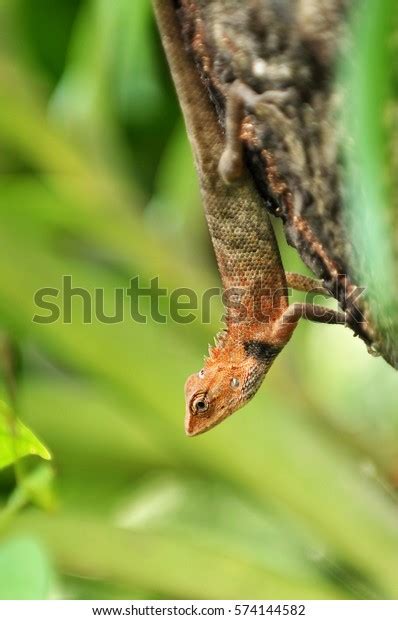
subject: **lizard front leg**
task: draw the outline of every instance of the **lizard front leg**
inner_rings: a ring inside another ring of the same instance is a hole
[[[331,294],[323,285],[323,281],[311,277],[296,273],[286,272],[286,279],[288,287],[289,287],[297,291],[306,292],[310,292],[316,294],[325,296],[330,298]]]
[[[333,324],[346,324],[346,313],[314,304],[306,303],[294,303],[288,307],[279,320],[281,323],[297,323],[299,319],[303,318],[315,322]]]
[[[274,324],[272,330],[272,341],[279,346],[283,346],[287,343],[294,331],[300,319],[304,319],[319,323],[336,324],[346,325],[347,321],[346,313],[318,305],[306,303],[294,303],[288,307]]]

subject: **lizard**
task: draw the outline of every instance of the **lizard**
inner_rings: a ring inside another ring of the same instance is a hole
[[[344,312],[308,303],[289,303],[288,287],[303,291],[313,291],[327,295],[321,281],[301,275],[285,273],[272,224],[251,176],[239,171],[240,183],[225,183],[225,171],[234,168],[234,150],[229,149],[230,141],[225,146],[225,137],[208,90],[196,70],[194,60],[185,45],[173,0],[153,0],[155,16],[182,110],[199,178],[204,209],[227,302],[226,327],[216,338],[215,346],[211,347],[202,369],[188,378],[185,385],[185,431],[188,436],[196,436],[211,429],[244,405],[255,395],[273,362],[290,339],[301,318],[324,323],[345,324],[346,316]]]
[[[341,67],[351,66],[350,72],[355,72],[353,24],[366,9],[364,0],[197,0],[174,0],[185,42],[194,59],[196,70],[210,93],[220,122],[225,129],[226,150],[219,171],[229,183],[249,169],[268,212],[280,218],[287,243],[295,248],[308,268],[318,277],[346,314],[346,325],[364,342],[372,356],[381,356],[394,367],[398,368],[396,312],[392,301],[387,312],[375,272],[363,246],[366,234],[351,205],[353,187],[358,187],[358,169],[348,169],[347,162],[356,150],[350,127],[344,120],[351,87],[346,80],[341,80]]]

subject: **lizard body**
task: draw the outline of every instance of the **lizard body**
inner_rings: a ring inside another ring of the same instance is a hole
[[[348,173],[346,162],[356,150],[349,124],[343,122],[353,86],[339,79],[342,66],[350,66],[350,73],[355,72],[358,56],[353,47],[355,20],[368,11],[367,0],[213,0],[175,0],[187,48],[194,58],[196,67],[216,106],[218,118],[226,130],[226,152],[220,163],[220,173],[229,182],[238,179],[247,165],[269,212],[281,218],[287,242],[297,250],[303,260],[336,299],[346,314],[346,325],[365,342],[371,355],[382,355],[389,364],[398,369],[396,302],[391,302],[391,310],[386,313],[382,292],[367,253],[363,248],[365,231],[352,209],[349,188],[360,187],[355,168]]]
[[[323,322],[345,323],[345,314],[307,304],[294,304],[289,306],[287,291],[288,284],[301,290],[312,289],[320,284],[310,278],[291,275],[287,280],[270,220],[252,180],[248,175],[241,184],[226,184],[218,171],[222,155],[226,166],[230,165],[225,156],[224,135],[208,92],[195,68],[194,60],[185,48],[173,0],[153,0],[157,21],[183,113],[197,168],[206,216],[225,292],[224,297],[228,299],[226,321],[227,329],[219,335],[215,347],[211,348],[202,370],[188,378],[185,386],[186,404],[185,428],[188,435],[196,435],[208,430],[222,421],[253,397],[274,360],[288,341],[301,317]]]

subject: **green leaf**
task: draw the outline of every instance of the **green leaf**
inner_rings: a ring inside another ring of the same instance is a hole
[[[345,134],[350,137],[344,144],[347,172],[347,214],[361,285],[366,288],[372,314],[384,350],[389,349],[394,364],[398,356],[396,344],[398,335],[398,323],[396,319],[398,312],[397,260],[395,234],[396,222],[396,198],[393,193],[396,185],[396,164],[395,155],[397,135],[395,110],[397,104],[394,86],[396,79],[396,35],[398,23],[394,0],[384,0],[370,4],[364,9],[353,11],[353,22],[354,48],[349,60],[345,60],[342,67],[342,84],[347,93],[347,104],[343,118]]]
[[[0,469],[8,466],[25,456],[30,455],[36,455],[47,460],[51,460],[51,454],[33,433],[30,429],[25,426],[18,418],[14,417],[9,407],[4,402],[0,401]]]
[[[81,513],[77,516],[58,513],[52,516],[36,511],[26,511],[15,519],[16,531],[33,532],[48,545],[57,564],[65,574],[98,577],[117,587],[128,587],[132,593],[144,592],[166,592],[169,598],[187,599],[270,598],[301,598],[317,599],[346,598],[350,595],[344,588],[330,580],[315,565],[300,573],[291,569],[287,571],[280,566],[270,566],[266,556],[260,560],[244,548],[229,542],[224,547],[219,537],[216,545],[213,538],[204,538],[204,534],[188,517],[184,530],[170,527],[136,527],[128,529],[113,526],[103,519]],[[228,515],[224,515],[224,520],[228,522]]]
[[[47,464],[41,464],[23,478],[10,496],[6,506],[1,515],[6,517],[15,514],[30,502],[35,504],[45,510],[53,510],[56,504],[56,501],[53,489],[54,472],[51,465]]]
[[[6,542],[0,545],[0,600],[40,600],[48,598],[52,579],[50,565],[45,553],[35,540],[29,537],[20,537]]]

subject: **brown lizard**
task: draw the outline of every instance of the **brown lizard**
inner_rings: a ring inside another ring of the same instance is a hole
[[[355,73],[356,62],[351,57],[353,38],[352,21],[367,10],[366,0],[204,0],[174,0],[185,44],[194,59],[196,70],[209,91],[220,122],[225,129],[226,152],[221,161],[220,172],[227,181],[238,179],[248,167],[268,212],[281,219],[287,242],[296,249],[305,263],[323,282],[325,288],[335,297],[346,314],[346,325],[364,341],[372,355],[382,355],[387,362],[398,369],[396,304],[391,302],[387,311],[374,267],[364,248],[366,234],[352,208],[349,188],[361,186],[354,180],[358,173],[355,169],[348,172],[345,162],[355,148],[349,125],[342,122],[352,88],[339,80],[341,62]]]
[[[211,429],[249,401],[255,394],[276,357],[289,340],[300,318],[327,323],[345,323],[345,313],[311,304],[301,303],[288,304],[288,286],[300,290],[327,293],[319,281],[299,275],[285,273],[271,222],[251,178],[248,174],[240,184],[226,184],[219,172],[220,160],[223,170],[233,167],[234,152],[230,156],[224,146],[225,138],[207,90],[195,68],[193,59],[185,47],[173,0],[153,0],[157,22],[182,109],[198,172],[206,216],[227,302],[226,330],[217,336],[216,346],[212,347],[202,369],[188,378],[185,388],[186,404],[185,428],[188,435],[193,436]]]

